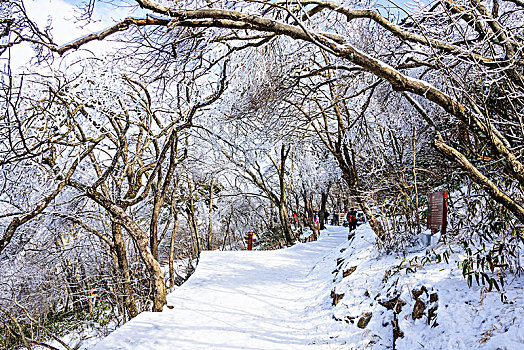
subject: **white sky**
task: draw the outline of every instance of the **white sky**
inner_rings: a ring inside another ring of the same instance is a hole
[[[38,25],[41,29],[45,28],[50,20],[52,24],[52,28],[51,32],[55,43],[59,45],[63,45],[88,34],[100,31],[119,21],[128,16],[139,17],[144,16],[146,12],[138,8],[133,0],[117,0],[113,1],[119,6],[101,2],[96,3],[95,10],[92,17],[93,21],[87,25],[86,22],[79,22],[76,18],[79,14],[78,6],[85,4],[89,0],[25,0],[25,5],[29,15]],[[15,70],[28,64],[34,53],[29,44],[22,44],[11,49],[12,65]],[[103,42],[92,42],[82,47],[83,50],[90,50],[99,53],[105,49],[113,47],[113,43],[107,40]],[[391,0],[397,3],[403,5],[409,2],[412,6],[418,3],[424,2],[424,0]],[[379,3],[391,7],[392,5],[389,0],[378,0]]]
[[[88,34],[100,31],[108,27],[122,19],[129,16],[140,16],[145,13],[135,7],[128,6],[117,8],[111,4],[97,3],[93,16],[93,21],[90,23],[82,22],[77,20],[79,13],[77,5],[82,4],[83,1],[73,0],[68,1],[56,0],[27,0],[24,2],[29,16],[36,22],[40,29],[44,29],[51,20],[51,32],[55,43],[59,45],[63,45]],[[12,65],[15,69],[28,64],[34,54],[29,44],[22,44],[11,48]],[[113,46],[110,42],[105,41],[103,42],[92,42],[82,48],[97,52],[101,52],[106,48]],[[126,5],[125,1],[120,4]]]

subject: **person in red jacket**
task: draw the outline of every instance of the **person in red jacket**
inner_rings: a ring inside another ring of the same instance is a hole
[[[351,232],[355,230],[357,226],[357,213],[355,209],[353,208],[351,208],[346,217],[348,222],[349,230],[350,235],[351,233]]]

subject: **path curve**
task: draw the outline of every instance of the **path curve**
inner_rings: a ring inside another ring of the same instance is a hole
[[[166,309],[161,313],[142,313],[98,343],[95,349],[264,349],[300,349],[323,348],[328,349],[345,348],[336,338],[342,337],[344,326],[332,319],[330,290],[338,247],[347,242],[347,228],[329,226],[318,241],[273,251],[219,251],[203,252],[197,269],[187,282],[167,297],[168,303],[173,309]]]

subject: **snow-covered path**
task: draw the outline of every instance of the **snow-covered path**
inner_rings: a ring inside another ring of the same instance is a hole
[[[347,241],[347,227],[329,227],[317,242],[296,245],[290,248],[274,251],[243,251],[225,252],[219,251],[203,252],[197,270],[184,285],[168,296],[168,304],[175,307],[160,313],[142,313],[97,344],[96,349],[263,349],[342,348],[344,327],[332,319],[330,289],[338,246]]]

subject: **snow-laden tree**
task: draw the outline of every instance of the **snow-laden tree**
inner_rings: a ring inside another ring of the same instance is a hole
[[[487,177],[459,150],[443,138],[442,132],[435,121],[436,116],[428,115],[420,105],[428,102],[438,110],[464,126],[468,132],[483,141],[511,178],[521,185],[524,181],[524,170],[518,149],[522,132],[519,121],[522,99],[522,43],[520,34],[523,8],[520,2],[441,2],[417,7],[407,16],[396,16],[364,4],[314,0],[283,2],[228,1],[210,4],[189,2],[162,3],[146,0],[137,0],[138,5],[156,15],[143,18],[129,18],[97,35],[87,36],[63,46],[47,42],[42,43],[49,50],[62,54],[92,40],[105,38],[117,32],[127,31],[130,26],[164,28],[167,32],[173,28],[211,28],[212,42],[228,42],[236,52],[246,46],[260,45],[279,36],[306,43],[331,57],[332,68],[339,70],[360,70],[385,81],[397,92],[402,92],[419,110],[422,119],[435,128],[434,146],[466,171],[472,179],[483,187],[493,199],[502,204],[523,222],[524,209],[519,201],[503,192],[495,183]],[[496,108],[486,106],[487,101],[494,107],[497,101],[507,101],[509,107],[502,113]]]
[[[332,164],[337,164],[348,191],[366,213],[375,232],[382,242],[403,241],[404,224],[418,233],[424,204],[419,202],[420,193],[446,181],[456,187],[464,183],[464,177],[478,184],[489,196],[467,210],[468,215],[483,207],[492,215],[503,212],[505,237],[520,237],[516,225],[524,222],[522,145],[523,135],[523,5],[521,1],[440,1],[417,4],[406,13],[369,2],[308,0],[278,1],[165,1],[135,0],[144,16],[127,18],[101,32],[87,35],[67,44],[55,43],[48,29],[41,30],[28,18],[21,1],[2,2],[0,25],[0,54],[9,62],[10,47],[29,41],[37,50],[40,60],[66,54],[74,62],[75,50],[92,41],[119,38],[118,49],[103,62],[91,58],[74,64],[52,65],[53,69],[16,76],[7,65],[2,78],[0,161],[1,181],[0,252],[3,258],[24,252],[25,246],[52,242],[57,250],[67,251],[70,237],[75,248],[63,261],[60,276],[70,280],[72,285],[80,268],[109,248],[118,270],[126,313],[133,317],[143,305],[134,298],[133,276],[148,276],[144,284],[151,288],[153,310],[159,311],[165,302],[165,283],[159,262],[167,254],[171,270],[176,240],[184,239],[196,257],[204,245],[209,249],[217,246],[219,237],[232,248],[247,230],[265,225],[276,207],[287,244],[294,240],[289,222],[290,197],[303,198],[303,205],[311,213],[316,192],[321,195],[320,206],[327,201],[323,193],[337,176]],[[93,253],[77,248],[95,236]],[[434,174],[448,167],[453,174],[444,181]],[[49,228],[59,223],[65,227],[54,234]],[[98,275],[108,270],[86,270],[86,275]],[[85,19],[97,2],[90,0]],[[130,261],[136,263],[138,274],[133,275]]]
[[[47,234],[56,223],[73,225],[84,235],[98,237],[103,247],[95,247],[95,253],[108,247],[121,275],[122,296],[126,315],[131,318],[148,306],[147,297],[144,306],[142,295],[149,295],[153,310],[160,311],[164,305],[166,289],[164,275],[159,263],[158,241],[171,226],[174,232],[177,221],[161,220],[161,213],[172,209],[175,171],[187,155],[183,141],[184,135],[201,109],[213,103],[223,91],[226,71],[226,64],[209,78],[216,79],[213,88],[194,97],[187,88],[184,97],[135,80],[132,71],[117,63],[85,60],[68,67],[67,72],[51,71],[46,74],[23,74],[17,89],[10,89],[15,94],[5,95],[6,116],[1,130],[7,137],[2,139],[1,166],[6,181],[2,183],[2,228],[1,249],[4,257],[27,250],[28,243],[39,246],[48,240],[61,241],[52,235]],[[137,289],[134,280],[142,267],[147,278],[143,286],[148,290],[136,298]],[[172,275],[173,253],[169,257]],[[179,77],[188,86],[192,85],[183,77]],[[100,211],[97,216],[91,215],[92,211]],[[67,245],[61,244],[61,249],[68,250]],[[73,289],[67,294],[78,295]],[[59,220],[47,220],[48,216]],[[72,266],[84,266],[84,262]],[[139,267],[133,266],[135,260]]]

